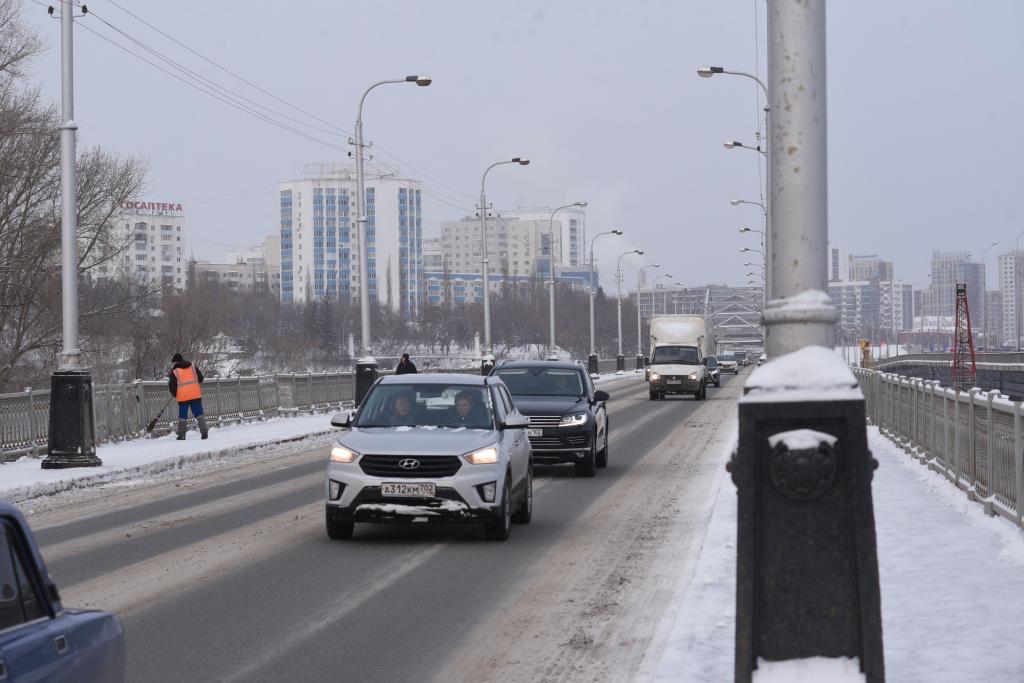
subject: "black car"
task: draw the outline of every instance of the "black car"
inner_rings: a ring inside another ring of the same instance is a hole
[[[595,469],[607,467],[609,450],[609,423],[606,406],[609,395],[605,391],[595,390],[587,371],[580,363],[543,361],[519,361],[505,363],[492,370],[491,374],[501,378],[511,393],[517,410],[529,418],[530,423],[527,434],[532,448],[534,462],[538,464],[573,463],[577,476],[594,477]]]

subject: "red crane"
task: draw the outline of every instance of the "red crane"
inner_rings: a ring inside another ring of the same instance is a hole
[[[952,381],[953,387],[963,390],[968,390],[976,385],[976,365],[972,331],[967,294],[967,283],[956,283],[956,308],[955,327],[953,344]]]

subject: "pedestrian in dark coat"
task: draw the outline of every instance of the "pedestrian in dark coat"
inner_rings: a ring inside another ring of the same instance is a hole
[[[208,426],[203,413],[201,384],[205,381],[202,372],[189,362],[184,360],[180,353],[176,353],[172,358],[173,365],[169,375],[168,388],[171,394],[177,400],[179,411],[179,416],[177,428],[177,440],[184,440],[186,435],[189,410],[196,419],[200,429],[202,439],[208,439]]]
[[[417,374],[417,369],[410,359],[408,353],[403,354],[395,370],[395,375],[412,374]]]

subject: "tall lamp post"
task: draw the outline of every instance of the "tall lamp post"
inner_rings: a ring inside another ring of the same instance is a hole
[[[635,249],[622,253],[618,258],[616,271],[617,293],[617,330],[618,348],[616,361],[617,363],[617,371],[624,371],[624,361],[622,337],[622,289],[621,291],[622,280],[621,261],[623,257],[633,254],[642,255],[645,253],[641,250]]]
[[[989,330],[987,324],[988,315],[987,288],[987,282],[982,293],[982,326],[985,337],[985,349],[991,351]],[[999,241],[994,241],[982,251],[981,261],[983,268],[983,280],[987,280],[987,268],[985,258],[989,250],[999,245]]]
[[[623,230],[614,229],[609,231],[599,233],[592,238],[590,243],[589,258],[590,267],[589,290],[590,342],[590,350],[588,358],[588,372],[595,375],[598,371],[598,367],[595,343],[595,314],[594,316],[596,292],[595,275],[594,250],[594,244],[599,237],[606,235],[613,235],[618,236],[623,234]]]
[[[640,281],[641,275],[646,269],[653,268],[660,268],[660,264],[650,264],[639,268],[637,272],[637,329],[638,329],[636,366],[636,370],[642,370],[644,367],[642,351],[641,311],[641,295],[642,291]]]
[[[431,85],[432,79],[424,75],[411,75],[400,79],[383,80],[370,85],[361,96],[358,106],[354,140],[356,164],[356,202],[357,206],[356,219],[359,244],[360,281],[361,351],[362,357],[357,360],[355,401],[357,406],[377,377],[377,362],[372,356],[371,329],[368,241],[364,170],[363,106],[367,96],[373,89],[386,84],[414,83],[418,86],[425,87]],[[380,277],[378,278],[378,302],[379,294]]]
[[[487,207],[485,189],[486,178],[491,169],[501,165],[510,164],[516,164],[524,166],[531,162],[528,158],[516,157],[509,160],[496,162],[487,167],[483,174],[481,182],[480,207],[481,239],[481,269],[483,285],[484,319],[484,357],[482,365],[482,370],[485,374],[493,364],[491,338],[489,287],[487,236]]]
[[[77,224],[76,145],[77,124],[74,119],[73,55],[73,31],[74,5],[68,0],[62,0],[60,17],[61,41],[61,121],[59,126],[61,147],[61,193],[62,199],[61,232],[62,284],[62,349],[57,370],[51,377],[47,455],[40,464],[42,469],[58,469],[87,466],[98,466],[103,463],[96,455],[91,375],[83,363],[78,343],[78,247]]]
[[[553,220],[556,213],[561,210],[574,207],[587,207],[587,201],[578,201],[573,203],[561,206],[553,210],[549,218],[548,241],[548,257],[549,278],[548,282],[549,290],[549,354],[555,354],[555,290]]]

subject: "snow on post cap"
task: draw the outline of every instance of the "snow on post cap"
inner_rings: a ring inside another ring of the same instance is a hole
[[[741,402],[797,401],[818,400],[864,400],[854,375],[835,351],[822,346],[808,346],[780,357],[775,358],[755,369],[746,383]]]
[[[799,450],[814,449],[818,447],[819,443],[826,442],[829,446],[833,446],[838,439],[833,435],[808,429],[800,429],[777,433],[768,438],[769,446],[773,448],[780,443],[784,443],[789,450]]]
[[[859,658],[831,658],[819,656],[801,659],[778,661],[770,661],[759,658],[757,669],[753,671],[752,680],[756,683],[864,683],[866,677],[860,670]]]
[[[365,356],[357,359],[356,363],[359,365],[369,365],[371,364],[376,365],[377,361],[375,357],[371,356]]]

